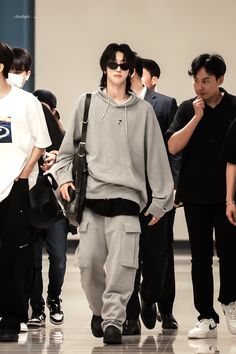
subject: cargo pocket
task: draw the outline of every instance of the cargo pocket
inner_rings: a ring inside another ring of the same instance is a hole
[[[122,235],[121,254],[121,265],[127,267],[129,267],[137,269],[138,267],[139,242],[139,236],[141,231],[139,221],[135,222],[124,223],[124,231]]]

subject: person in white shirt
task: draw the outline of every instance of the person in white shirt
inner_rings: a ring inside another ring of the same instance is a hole
[[[0,282],[1,286],[0,299],[0,341],[17,341],[21,322],[28,322],[28,300],[26,294],[29,283],[28,273],[31,266],[31,249],[29,245],[30,227],[29,187],[34,185],[38,171],[37,162],[47,146],[51,143],[41,105],[39,101],[31,94],[15,87],[11,86],[7,79],[14,55],[11,47],[4,43],[0,43],[0,163],[1,169],[0,176],[0,218],[1,222],[0,243]]]

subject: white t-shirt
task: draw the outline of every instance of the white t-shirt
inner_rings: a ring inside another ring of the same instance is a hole
[[[29,159],[32,151],[34,147],[43,148],[51,145],[51,142],[48,131],[45,118],[42,109],[41,104],[35,96],[30,93],[12,86],[10,93],[0,99],[0,202],[7,197],[10,192],[15,179],[18,177]],[[37,163],[28,180],[31,187],[35,182],[38,171]]]

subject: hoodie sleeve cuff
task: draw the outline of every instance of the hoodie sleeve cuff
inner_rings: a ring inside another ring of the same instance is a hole
[[[154,199],[151,204],[147,210],[147,214],[148,213],[156,217],[157,217],[161,218],[166,212],[170,211],[173,207],[173,202],[168,204],[165,208],[164,206],[164,208],[157,204],[157,203]]]

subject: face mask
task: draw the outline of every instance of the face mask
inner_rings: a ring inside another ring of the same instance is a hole
[[[8,79],[11,85],[15,86],[19,88],[23,88],[24,85],[28,78],[26,77],[28,76],[23,76],[19,74],[9,73],[8,75]]]

